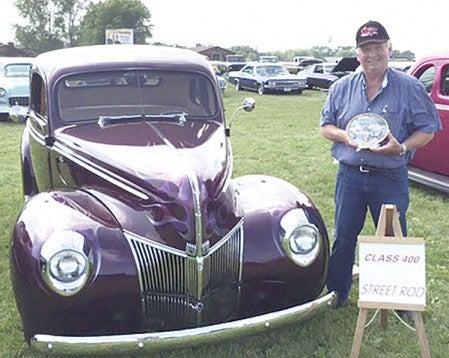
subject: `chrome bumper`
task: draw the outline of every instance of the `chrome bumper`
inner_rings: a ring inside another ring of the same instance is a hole
[[[255,317],[214,325],[177,331],[149,333],[122,335],[82,337],[58,336],[38,334],[31,338],[30,345],[37,350],[49,354],[119,354],[141,353],[169,349],[179,349],[191,346],[210,343],[241,336],[245,334],[251,334],[275,328],[288,323],[298,323],[331,306],[337,296],[332,292],[313,301],[287,309]]]

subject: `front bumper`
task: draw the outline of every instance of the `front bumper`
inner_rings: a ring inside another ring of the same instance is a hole
[[[275,92],[292,92],[306,89],[307,86],[304,84],[305,85],[287,84],[265,84],[264,87],[267,90]]]
[[[319,312],[323,311],[332,305],[337,295],[332,292],[313,301],[283,310],[245,319],[208,326],[177,331],[149,333],[122,335],[85,337],[57,336],[38,334],[31,338],[30,345],[37,350],[49,354],[75,354],[79,355],[90,354],[97,354],[102,355],[139,353],[157,351],[168,349],[178,349],[196,345],[211,343],[242,336],[244,334],[252,334],[281,326],[288,323],[297,323],[309,318]]]

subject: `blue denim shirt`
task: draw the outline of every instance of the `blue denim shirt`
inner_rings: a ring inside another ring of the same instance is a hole
[[[418,131],[433,133],[441,129],[441,123],[435,105],[427,93],[423,85],[416,78],[399,71],[389,68],[386,73],[381,90],[371,102],[367,96],[365,78],[362,71],[345,76],[334,83],[330,90],[329,95],[322,111],[320,126],[332,124],[344,130],[348,123],[353,117],[362,113],[370,112],[380,115],[385,118],[394,137],[401,143],[407,139],[413,132]],[[331,148],[331,155],[340,162],[349,165],[367,165],[382,168],[396,168],[404,166],[412,159],[414,152],[408,152],[405,156],[376,154],[369,150],[362,150],[358,151],[340,142],[334,142]]]

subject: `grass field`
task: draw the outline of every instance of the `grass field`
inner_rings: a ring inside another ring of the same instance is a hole
[[[307,192],[321,211],[331,236],[333,232],[333,193],[336,168],[328,152],[330,144],[319,136],[318,125],[320,110],[326,97],[318,91],[306,91],[301,95],[259,95],[247,92],[237,92],[230,86],[223,95],[228,117],[247,95],[256,98],[258,103],[255,112],[239,115],[232,127],[232,137],[234,157],[234,176],[252,173],[263,173],[287,179]],[[300,324],[287,326],[255,336],[249,336],[217,344],[154,354],[158,357],[349,357],[358,313],[357,303],[358,289],[356,284],[351,294],[350,306],[338,310],[330,310]],[[426,241],[427,281],[427,307],[423,315],[432,357],[447,357],[449,344],[449,312],[447,305],[449,298],[448,270],[449,262],[449,197],[416,185],[411,186],[411,205],[408,216],[409,224],[409,236],[424,237]],[[21,132],[24,126],[5,122],[0,124],[1,137],[0,204],[0,269],[2,274],[0,278],[0,357],[43,357],[28,348],[22,337],[19,318],[10,286],[8,263],[10,233],[22,203],[19,154]],[[381,329],[378,318],[366,329],[360,357],[420,357],[420,350],[415,333],[391,316],[387,330]],[[368,219],[363,235],[374,235],[375,229]]]

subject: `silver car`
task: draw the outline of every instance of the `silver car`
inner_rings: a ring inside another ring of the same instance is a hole
[[[0,120],[3,121],[9,118],[13,117],[17,119],[25,118],[26,113],[28,109],[30,92],[29,76],[32,58],[22,57],[0,57]]]

